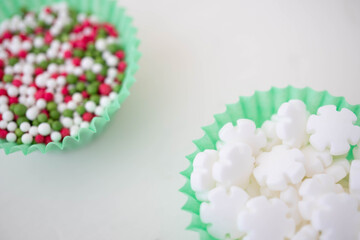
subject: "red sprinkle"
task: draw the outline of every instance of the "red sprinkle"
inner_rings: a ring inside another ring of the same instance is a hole
[[[94,115],[93,114],[89,112],[85,112],[82,116],[83,120],[89,122],[91,122],[92,118],[93,120]]]
[[[103,81],[104,83],[105,78],[106,77],[99,74],[96,76],[96,78],[97,80],[102,83]]]
[[[44,138],[45,137],[39,134],[35,136],[35,142],[38,143],[44,143],[44,139],[45,140]]]
[[[53,93],[49,92],[46,92],[44,95],[44,99],[48,102],[52,101],[54,98],[54,97]]]
[[[4,129],[0,129],[0,137],[1,139],[5,139],[8,132],[8,131]]]
[[[60,132],[62,136],[62,138],[63,138],[70,135],[70,130],[67,128],[62,128],[60,131]]]
[[[87,75],[83,74],[79,76],[79,81],[84,82],[86,82],[86,76]]]
[[[46,115],[47,115],[48,119],[49,117],[49,113],[46,109],[42,109],[44,110],[41,110],[41,114],[42,113]]]
[[[72,61],[75,66],[80,66],[81,60],[80,58],[73,58]]]
[[[0,59],[0,68],[3,68],[5,66],[3,60]]]
[[[46,32],[44,38],[44,40],[46,44],[50,44],[53,40],[53,36],[49,33],[51,32]]]
[[[18,54],[19,58],[24,59],[26,58],[27,54],[28,53],[24,50],[20,50]]]
[[[35,70],[35,74],[36,76],[44,72],[44,69],[43,69],[39,67],[38,66]]]
[[[102,95],[109,95],[111,93],[112,89],[110,85],[103,83],[99,86],[99,93]]]
[[[61,93],[64,95],[68,95],[69,91],[67,87],[66,86],[62,88]]]
[[[16,97],[9,97],[9,105],[14,104],[19,102],[18,98]]]
[[[45,141],[44,139],[45,144],[47,144],[51,142],[52,142],[51,137],[50,135],[46,136],[45,137]]]
[[[68,50],[64,52],[64,58],[66,58],[67,59],[72,57],[72,52]]]
[[[34,96],[36,100],[43,98],[44,98],[45,92],[45,91],[41,89],[37,91],[34,95]]]
[[[124,51],[120,50],[116,52],[115,55],[118,59],[123,60],[125,56],[125,55]]]
[[[119,62],[118,67],[118,71],[123,72],[125,71],[127,64],[126,66],[126,62],[122,61],[123,62]]]
[[[13,85],[17,87],[20,87],[22,84],[21,80],[17,79],[14,79],[12,82]]]
[[[7,94],[7,93],[6,89],[2,88],[0,88],[0,96],[6,96]]]
[[[67,94],[64,98],[64,102],[67,103],[72,100],[72,96],[68,95]]]
[[[87,91],[83,91],[82,94],[83,98],[86,98],[84,99],[89,98],[90,95],[89,95]]]

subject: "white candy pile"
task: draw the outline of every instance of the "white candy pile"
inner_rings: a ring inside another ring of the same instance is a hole
[[[292,100],[281,105],[277,114],[263,124],[258,130],[253,121],[246,119],[238,119],[236,127],[229,123],[220,130],[217,150],[206,150],[197,154],[193,163],[193,172],[191,176],[191,186],[202,203],[200,207],[200,218],[208,227],[209,234],[218,239],[277,240],[287,239],[296,240],[360,240],[360,149],[356,146],[354,153],[355,160],[351,162],[346,159],[350,146],[358,144],[360,140],[360,127],[354,125],[357,119],[354,113],[345,108],[337,111],[336,106],[328,105],[319,108],[316,115],[310,115],[302,101]]]

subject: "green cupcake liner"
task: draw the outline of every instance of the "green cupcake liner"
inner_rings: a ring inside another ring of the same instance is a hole
[[[103,116],[94,118],[91,122],[89,128],[81,128],[78,135],[74,137],[69,136],[65,137],[63,141],[59,143],[52,142],[48,144],[34,144],[30,145],[10,143],[0,139],[0,148],[3,148],[6,154],[12,153],[17,151],[21,151],[26,155],[34,151],[38,150],[44,153],[55,150],[64,150],[76,148],[88,142],[98,133],[102,131],[105,125],[109,122],[111,117],[120,107],[122,103],[130,94],[129,90],[135,81],[134,75],[138,68],[138,61],[141,55],[138,49],[139,41],[136,37],[137,29],[132,24],[132,19],[125,15],[124,9],[118,6],[116,0],[6,0],[0,2],[0,22],[20,12],[21,7],[25,7],[33,11],[39,11],[41,7],[58,2],[66,2],[72,8],[82,12],[90,12],[98,17],[100,21],[111,22],[120,33],[120,40],[124,48],[126,55],[125,60],[127,63],[127,67],[123,84],[116,100],[112,102],[109,106],[105,108]]]
[[[258,128],[263,124],[263,122],[270,119],[272,115],[276,113],[281,104],[292,99],[298,99],[303,101],[306,105],[308,110],[311,114],[315,114],[318,108],[324,105],[336,105],[338,110],[343,108],[347,108],[356,114],[358,118],[356,125],[360,125],[360,105],[351,105],[345,101],[345,97],[335,97],[331,95],[326,91],[316,91],[310,88],[306,88],[300,89],[289,86],[285,88],[272,88],[268,91],[255,91],[254,95],[247,97],[240,97],[238,103],[226,105],[226,112],[214,115],[215,122],[209,126],[201,127],[206,134],[201,138],[193,141],[197,148],[197,150],[186,157],[189,161],[190,165],[186,170],[180,173],[186,178],[186,184],[179,190],[189,197],[182,209],[192,214],[192,219],[190,224],[186,229],[198,232],[201,240],[216,240],[207,231],[207,225],[201,221],[199,214],[200,205],[202,202],[196,199],[195,193],[192,189],[190,183],[190,177],[193,170],[192,164],[196,155],[206,149],[216,149],[216,143],[219,139],[218,132],[227,122],[232,122],[235,126],[237,119],[244,118],[253,120]],[[351,149],[347,159],[352,160],[353,158]]]

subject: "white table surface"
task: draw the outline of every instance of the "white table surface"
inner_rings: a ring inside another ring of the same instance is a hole
[[[187,198],[177,191],[185,182],[179,172],[187,167],[188,163],[184,156],[192,152],[195,148],[191,141],[202,136],[200,127],[213,122],[212,114],[224,111],[226,103],[234,103],[240,95],[250,95],[255,90],[266,90],[273,86],[283,87],[290,84],[299,87],[310,86],[318,90],[328,90],[334,95],[344,96],[352,104],[360,103],[360,0],[295,0],[272,1],[158,0],[122,0],[121,4],[125,6],[139,29],[142,57],[136,83],[131,90],[132,94],[125,102],[106,130],[90,144],[77,150],[55,154],[34,153],[27,156],[17,153],[6,156],[0,152],[0,240],[117,240],[121,239],[150,240],[171,240],[198,239],[197,234],[184,230],[190,219],[190,214],[179,210]]]

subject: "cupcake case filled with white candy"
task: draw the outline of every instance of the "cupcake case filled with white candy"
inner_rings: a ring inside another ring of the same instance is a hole
[[[215,116],[217,123],[205,128],[206,136],[195,142],[199,150],[188,157],[192,165],[182,174],[188,178],[188,183],[180,190],[190,196],[183,209],[193,213],[193,220],[189,228],[199,232],[202,239],[228,239],[261,240],[265,239],[314,240],[360,239],[360,149],[356,146],[360,140],[360,128],[357,124],[358,118],[356,113],[360,107],[348,105],[342,98],[331,97],[327,92],[319,93],[309,89],[295,89],[290,87],[286,89],[273,89],[276,93],[291,91],[299,94],[298,99],[285,95],[278,103],[275,92],[258,93],[249,98],[244,98],[242,104],[229,105],[225,113]],[[270,102],[271,106],[261,106],[252,104],[265,96],[271,96],[275,102]],[[314,99],[309,98],[308,92],[314,93]],[[244,117],[233,117],[237,115],[248,115]]]

